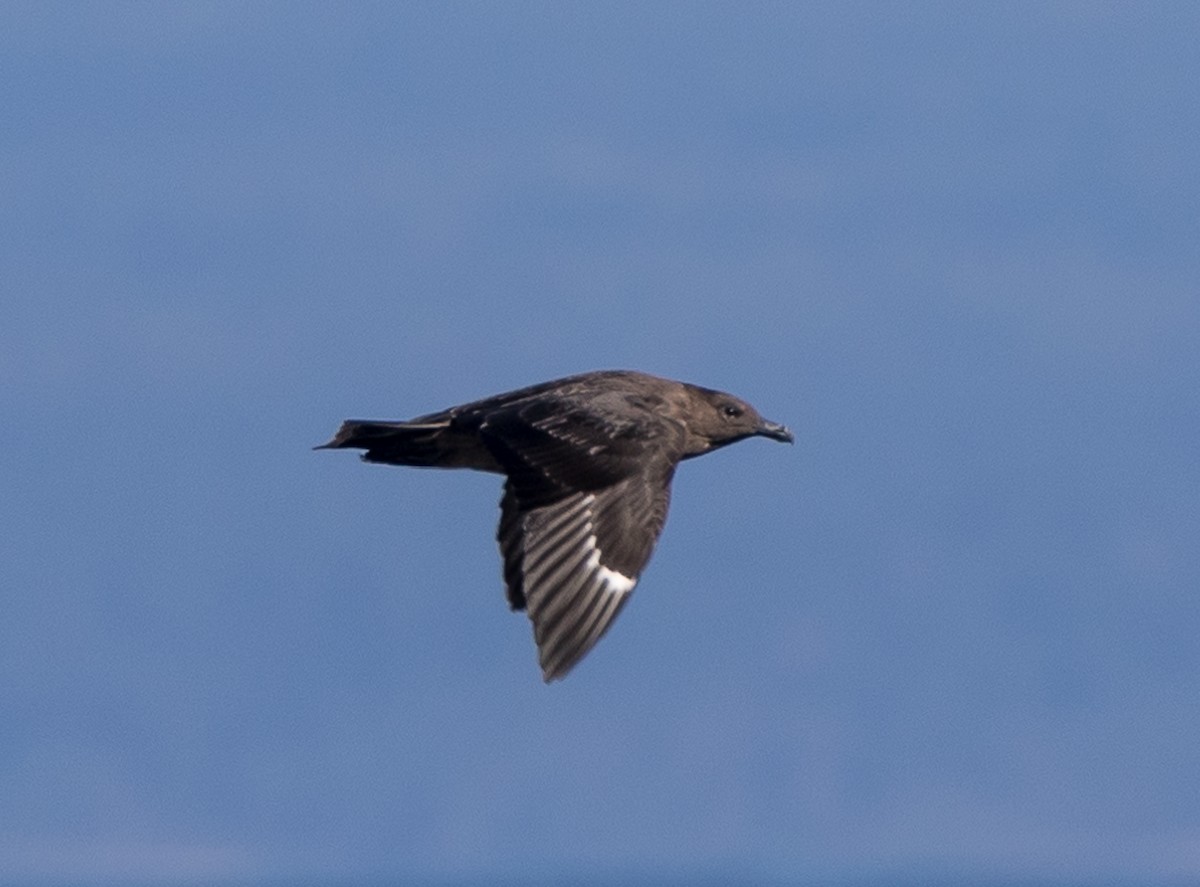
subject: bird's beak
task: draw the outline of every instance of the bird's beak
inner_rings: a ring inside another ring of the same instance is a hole
[[[783,425],[776,423],[764,420],[757,429],[756,434],[782,442],[793,443],[794,437],[791,431]]]

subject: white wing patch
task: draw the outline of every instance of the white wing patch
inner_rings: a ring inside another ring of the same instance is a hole
[[[583,503],[587,516],[586,525],[589,535],[585,541],[585,545],[589,552],[585,565],[588,570],[595,573],[602,583],[605,591],[618,594],[627,594],[635,585],[637,580],[600,564],[600,551],[594,525],[591,517],[595,496],[590,494],[584,498]]]
[[[590,553],[585,565],[590,570],[596,572],[607,592],[619,594],[625,594],[632,590],[637,580],[600,564],[600,553],[597,543],[597,536],[593,533],[585,542],[590,549]],[[590,520],[587,526],[592,529]]]

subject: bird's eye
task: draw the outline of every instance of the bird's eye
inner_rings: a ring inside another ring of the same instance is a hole
[[[744,412],[742,408],[734,404],[726,404],[722,409],[723,414],[728,418],[738,418],[742,416]]]

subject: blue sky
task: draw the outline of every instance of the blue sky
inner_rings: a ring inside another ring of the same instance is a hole
[[[0,10],[0,446],[4,451],[0,520],[0,882],[217,881],[634,877],[657,880],[723,872],[766,883],[956,874],[1049,881],[1200,878],[1200,545],[1200,195],[1199,14],[1191,4],[378,4],[35,4]],[[565,683],[542,685],[526,620],[506,610],[494,540],[499,482],[481,474],[394,470],[312,450],[347,416],[402,418],[562,374],[629,366],[732,391],[798,432],[792,449],[754,440],[682,466],[660,549],[614,629]]]

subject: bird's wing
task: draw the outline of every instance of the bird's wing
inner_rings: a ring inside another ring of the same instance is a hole
[[[603,414],[538,407],[510,415],[490,417],[480,430],[508,474],[498,534],[509,600],[514,609],[526,608],[533,625],[543,676],[548,681],[563,677],[603,635],[629,596],[650,556],[667,514],[670,483],[681,439],[672,426],[655,423],[643,428],[632,422],[619,428]]]
[[[597,491],[573,493],[553,503],[524,510],[510,483],[506,485],[499,536],[510,603],[529,612],[545,681],[563,677],[604,634],[628,598],[650,556],[665,519],[670,487],[663,483],[653,490],[636,477]]]
[[[572,400],[544,397],[488,413],[477,430],[486,447],[504,468],[526,507],[556,499],[570,492],[603,488],[639,473],[656,460],[675,465],[681,453],[685,436],[682,425],[644,410],[621,410],[618,404],[600,402],[582,403]]]

